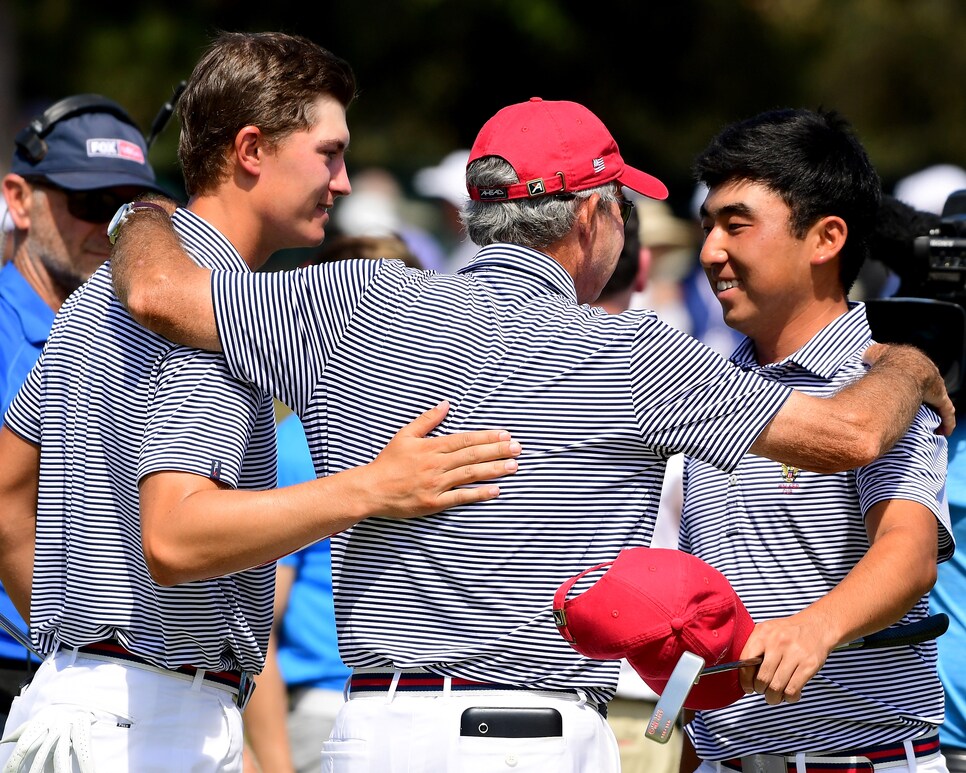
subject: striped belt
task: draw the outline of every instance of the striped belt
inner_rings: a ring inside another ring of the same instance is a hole
[[[806,770],[811,773],[866,773],[905,765],[907,761],[904,744],[900,743],[866,747],[862,749],[805,756]],[[796,755],[752,755],[747,757],[725,760],[721,762],[722,766],[731,770],[749,772],[779,770],[789,773],[796,773]],[[941,752],[938,733],[931,734],[911,741],[916,759],[933,758]]]
[[[118,643],[113,641],[104,641],[80,646],[77,651],[90,658],[129,665],[167,675],[176,675],[193,680],[201,670],[202,680],[212,686],[232,693],[240,710],[244,708],[250,698],[255,686],[252,673],[247,671],[212,671],[189,666],[181,666],[173,668],[160,667],[129,651]],[[72,649],[63,644],[62,648]]]
[[[528,692],[553,696],[566,696],[571,699],[583,697],[575,690],[558,690],[533,688],[497,683],[482,682],[456,677],[444,677],[417,669],[400,671],[380,671],[354,670],[348,682],[348,697],[357,697],[361,694],[370,693],[405,692],[410,693],[438,693],[446,691],[461,692],[474,691],[479,692],[502,691]],[[587,701],[587,705],[591,706],[606,718],[606,705]]]

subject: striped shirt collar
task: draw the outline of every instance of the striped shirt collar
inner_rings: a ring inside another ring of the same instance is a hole
[[[207,268],[224,270],[249,272],[251,269],[228,239],[218,229],[198,215],[186,208],[178,207],[172,217],[172,222],[187,251],[194,261]]]
[[[849,302],[849,310],[822,329],[797,351],[780,361],[762,367],[775,368],[793,364],[826,380],[831,380],[847,361],[872,337],[866,316],[864,303],[858,302]],[[756,369],[760,367],[756,360],[754,343],[745,337],[730,358],[737,365],[745,369]]]
[[[556,293],[577,303],[577,295],[573,279],[560,263],[550,256],[537,250],[510,243],[498,243],[483,247],[470,263],[456,272],[461,274],[482,273],[491,268],[498,268],[515,272],[521,275],[521,282],[531,278],[544,285]]]

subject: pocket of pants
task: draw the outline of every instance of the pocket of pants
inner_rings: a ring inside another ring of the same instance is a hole
[[[457,743],[451,751],[448,770],[452,773],[492,773],[503,770],[509,773],[572,773],[573,765],[564,739],[560,737],[516,738],[491,737],[485,738],[460,736]]]
[[[345,739],[343,740],[327,740],[323,742],[321,754],[321,767],[322,773],[363,773],[368,771],[369,756],[367,740],[361,739]]]

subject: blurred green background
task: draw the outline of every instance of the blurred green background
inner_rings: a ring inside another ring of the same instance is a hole
[[[226,0],[198,0],[192,3],[76,3],[65,0],[0,0],[0,141],[10,149],[15,130],[52,101],[76,92],[101,92],[125,105],[145,129],[216,30],[275,30],[303,34],[349,60],[359,77],[360,97],[350,110],[350,171],[376,165],[391,171],[405,188],[418,168],[437,163],[450,149],[469,146],[481,124],[500,107],[535,96],[581,101],[597,113],[613,131],[627,161],[663,178],[671,188],[671,207],[686,215],[693,186],[688,172],[692,158],[724,123],[773,107],[836,107],[852,121],[878,167],[887,192],[898,178],[935,162],[966,165],[966,3],[961,0],[677,0],[657,3],[560,0],[416,0],[295,3],[283,0],[249,6]],[[181,185],[175,154],[178,128],[176,119],[151,149],[151,161],[172,188]],[[0,155],[0,173],[8,162]]]

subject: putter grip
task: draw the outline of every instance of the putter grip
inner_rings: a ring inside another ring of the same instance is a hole
[[[868,635],[837,649],[866,649],[913,645],[937,638],[947,631],[949,623],[948,615],[941,613],[932,615],[922,620],[902,626],[887,629]]]

